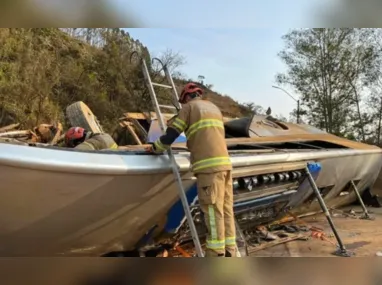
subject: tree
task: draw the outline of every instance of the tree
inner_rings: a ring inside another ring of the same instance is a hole
[[[281,114],[275,114],[277,115],[272,115],[272,117],[273,117],[280,121],[285,122],[289,122],[287,118]]]
[[[366,140],[366,133],[364,129],[365,123],[368,119],[361,111],[360,105],[362,91],[367,85],[372,83],[373,79],[369,75],[373,69],[373,62],[378,56],[374,47],[365,39],[369,35],[358,29],[347,28],[345,29],[306,29],[294,30],[283,37],[285,44],[285,49],[279,53],[281,60],[286,64],[288,69],[286,73],[277,75],[276,79],[279,84],[291,86],[300,97],[301,105],[301,114],[305,114],[309,123],[336,135],[345,136],[354,127],[358,129],[359,136],[362,140]]]
[[[168,67],[170,73],[171,73],[172,77],[178,78],[180,79],[185,77],[185,75],[180,72],[179,68],[183,66],[187,63],[185,56],[182,55],[178,52],[176,52],[169,48],[167,48],[167,49],[158,55],[157,57],[162,63]],[[158,61],[154,61],[153,65],[153,69],[156,74],[158,74],[162,71],[162,67]]]
[[[371,131],[372,135],[370,139],[371,142],[376,145],[381,146],[381,140],[382,118],[382,101],[381,90],[372,93],[368,98],[367,104],[369,108],[370,112],[370,116],[372,121],[371,126]]]
[[[202,85],[204,85],[204,82],[205,76],[201,75],[199,75],[198,78],[199,83]]]
[[[368,113],[370,120],[370,131],[371,135],[369,142],[381,146],[381,135],[382,127],[381,129],[382,117],[382,75],[380,71],[382,67],[382,58],[380,55],[379,57],[374,60],[373,65],[374,68],[368,75],[371,79],[372,84],[369,87],[370,93],[367,99],[366,105],[368,108]],[[382,29],[367,29],[369,37],[366,39],[373,44],[375,49],[379,55],[382,54]]]
[[[252,102],[246,102],[248,103],[243,103],[244,111],[244,115],[248,116],[249,115],[255,114],[256,115],[261,115],[265,114],[265,111],[262,106],[256,104]]]
[[[112,133],[120,117],[126,112],[141,112],[152,111],[152,106],[142,72],[141,66],[130,62],[130,56],[133,51],[137,51],[147,63],[153,81],[165,83],[165,79],[158,65],[150,63],[152,56],[147,48],[138,40],[133,39],[125,30],[117,28],[69,28],[13,29],[5,28],[0,30],[0,126],[15,123],[20,123],[22,128],[31,128],[40,123],[51,123],[60,119],[65,128],[69,126],[65,122],[65,110],[68,105],[78,101],[84,101],[95,114],[106,131]],[[179,79],[180,69],[186,62],[184,57],[179,53],[168,49],[157,55],[168,66],[174,77],[174,84],[178,87],[186,83],[186,80]],[[231,98],[206,89],[206,97],[218,105],[224,114],[230,114],[233,118],[243,115],[243,107]],[[155,90],[162,104],[170,105],[172,100],[169,90],[159,88]]]

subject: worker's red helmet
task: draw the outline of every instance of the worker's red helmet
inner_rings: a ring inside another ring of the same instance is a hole
[[[200,96],[204,93],[203,92],[201,88],[199,87],[194,83],[189,83],[185,85],[182,91],[179,99],[179,103],[180,103],[184,104],[187,95],[196,93],[197,94]]]
[[[86,131],[84,128],[78,127],[72,127],[66,132],[65,137],[65,142],[66,146],[70,147],[74,147],[83,141],[86,135]]]

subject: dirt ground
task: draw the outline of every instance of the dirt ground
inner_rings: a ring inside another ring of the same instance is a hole
[[[369,208],[369,213],[376,219],[372,221],[368,220],[356,219],[335,214],[333,220],[339,234],[346,248],[354,253],[356,257],[376,257],[376,252],[382,252],[382,208]],[[336,250],[336,246],[327,241],[312,237],[306,241],[301,240],[293,241],[278,245],[252,253],[251,256],[262,257],[335,257],[332,253]],[[310,217],[306,217],[301,220],[311,226],[315,226],[323,229],[331,242],[337,244],[334,236],[326,219],[322,214]],[[363,212],[361,207],[348,207],[340,210],[345,211],[352,209],[358,214]]]

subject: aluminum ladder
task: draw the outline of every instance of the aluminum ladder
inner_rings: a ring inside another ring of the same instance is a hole
[[[148,69],[147,65],[144,58],[140,58],[142,69],[147,87],[148,88],[151,99],[161,130],[164,135],[166,127],[160,108],[181,109],[181,105],[178,101],[178,95],[172,78],[167,66],[162,63],[159,59],[155,58],[153,60],[157,60],[161,64],[167,80],[171,85],[166,85],[152,82]],[[197,230],[196,229],[191,213],[181,178],[178,167],[173,152],[171,148],[169,148],[168,153],[169,158],[171,162],[172,168],[176,181],[178,188],[179,195],[181,199],[186,216],[190,229],[198,257],[204,257],[203,253]],[[172,99],[175,105],[176,106],[159,105],[156,94],[153,86],[163,87],[161,88],[171,89],[172,93]]]

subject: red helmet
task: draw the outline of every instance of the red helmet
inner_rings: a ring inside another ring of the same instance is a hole
[[[74,147],[80,143],[82,142],[86,135],[86,130],[80,127],[72,127],[66,132],[65,137],[65,144],[69,147]]]
[[[182,91],[179,99],[179,103],[185,103],[185,99],[187,95],[194,93],[198,93],[200,97],[203,93],[202,89],[198,87],[195,83],[189,83],[185,85]]]

